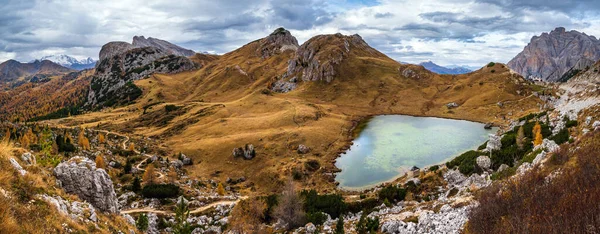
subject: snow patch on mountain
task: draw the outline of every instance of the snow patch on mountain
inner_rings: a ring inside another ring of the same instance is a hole
[[[81,59],[77,59],[68,55],[67,55],[61,54],[63,55],[53,55],[45,56],[37,60],[40,60],[38,61],[48,60],[58,64],[62,66],[77,70],[82,70],[92,68],[96,67],[95,66],[96,62],[94,59],[87,57],[89,58]]]

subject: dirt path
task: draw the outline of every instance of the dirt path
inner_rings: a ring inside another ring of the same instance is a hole
[[[190,214],[194,214],[201,213],[214,207],[221,205],[228,205],[237,204],[238,202],[247,198],[246,196],[242,196],[237,199],[238,200],[232,201],[219,201],[211,203],[201,207],[199,207],[190,211]],[[154,208],[150,208],[146,207],[147,208],[138,208],[134,209],[124,210],[119,213],[123,214],[142,213],[152,213],[166,215],[174,215],[174,212],[170,211],[160,210],[158,210]]]

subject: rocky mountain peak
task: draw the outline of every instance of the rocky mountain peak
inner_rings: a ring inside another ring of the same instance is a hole
[[[287,50],[291,50],[296,51],[299,46],[297,39],[287,30],[283,28],[278,28],[272,33],[268,36],[260,40],[260,45],[257,51],[263,58],[267,58],[275,54],[283,52]]]
[[[170,54],[178,56],[184,56],[186,57],[194,55],[196,53],[194,51],[180,47],[167,41],[150,37],[146,38],[143,36],[134,36],[133,38],[132,45],[137,48],[146,47],[155,47],[160,49]]]
[[[572,74],[594,64],[594,63],[600,59],[600,42],[596,38],[574,30],[568,32],[564,27],[559,27],[548,33],[544,33],[539,36],[534,36],[524,50],[520,53],[507,64],[510,68],[527,78],[532,79],[540,79],[546,81],[559,81]]]

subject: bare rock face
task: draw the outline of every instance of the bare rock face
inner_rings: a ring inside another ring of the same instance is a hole
[[[337,73],[336,68],[352,53],[361,56],[370,55],[385,56],[371,47],[358,35],[347,36],[339,34],[323,35],[316,36],[307,41],[298,48],[294,57],[288,63],[287,72],[278,79],[271,88],[275,92],[288,92],[296,88],[295,81],[323,81],[329,83],[333,80]]]
[[[600,41],[593,36],[589,36],[584,33],[573,31],[566,32],[565,28],[559,27],[549,33],[544,33],[539,36],[534,36],[524,50],[520,53],[507,64],[510,68],[527,78],[534,79],[540,79],[546,81],[554,81],[564,80],[593,64],[600,59]]]
[[[139,37],[135,36],[132,44],[124,42],[110,42],[103,46],[100,52],[100,59],[96,66],[96,70],[91,82],[86,105],[88,107],[98,107],[122,104],[131,101],[141,95],[141,90],[129,83],[144,78],[156,73],[160,73],[171,74],[198,68],[199,66],[183,55],[193,54],[193,51],[187,50],[162,40],[150,38]]]
[[[101,211],[112,213],[117,213],[119,210],[117,197],[111,180],[105,169],[97,169],[95,163],[88,158],[80,157],[74,157],[69,160],[58,165],[54,170],[54,174],[66,192],[78,195],[83,200],[88,202]]]
[[[169,54],[177,56],[182,56],[186,57],[194,55],[195,53],[194,51],[180,47],[167,41],[154,38],[150,37],[146,39],[144,36],[134,36],[133,40],[132,45],[137,48],[148,47],[152,47],[157,48]]]
[[[298,49],[299,45],[296,38],[287,30],[283,28],[278,28],[272,33],[268,36],[260,40],[260,45],[258,49],[257,48],[257,53],[263,58],[267,58],[285,51],[288,50],[296,51]]]

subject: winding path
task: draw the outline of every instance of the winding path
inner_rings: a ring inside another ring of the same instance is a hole
[[[238,200],[230,201],[218,201],[207,204],[207,205],[196,208],[190,211],[190,214],[194,214],[203,212],[217,206],[222,205],[228,205],[237,204],[238,202],[247,198],[246,196],[242,196],[237,199]],[[174,212],[170,211],[160,210],[158,210],[154,208],[147,207],[145,208],[138,208],[126,210],[123,210],[119,213],[123,214],[142,213],[152,213],[166,215],[174,215]]]

